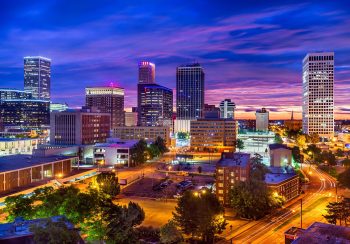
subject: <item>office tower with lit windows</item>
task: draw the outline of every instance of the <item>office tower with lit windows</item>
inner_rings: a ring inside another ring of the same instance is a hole
[[[155,83],[155,64],[147,61],[141,61],[138,66],[139,70],[138,77],[138,83],[141,84],[150,84]]]
[[[124,111],[124,88],[117,87],[111,86],[107,86],[105,87],[90,87],[86,88],[86,107],[95,107],[103,113],[109,113],[111,116],[111,128],[114,128],[118,126],[123,126],[125,122]]]
[[[32,93],[30,92],[23,91],[15,89],[7,88],[0,88],[0,100],[4,100],[19,99],[32,99]]]
[[[219,106],[220,110],[220,118],[225,118],[225,119],[229,118],[234,119],[234,117],[235,103],[230,100],[232,99],[224,99],[226,100],[221,101]]]
[[[268,131],[269,121],[269,112],[264,108],[260,109],[262,110],[257,110],[255,114],[256,116],[256,131],[262,131],[266,132]]]
[[[138,84],[138,125],[143,126],[166,126],[171,125],[172,120],[173,106],[173,91],[170,89],[160,85],[154,83],[152,84]]]
[[[302,122],[303,132],[307,134],[317,133],[322,137],[331,137],[334,132],[334,52],[322,52],[320,53],[308,53],[303,60],[303,93],[302,116]]]
[[[31,56],[27,57],[24,57],[24,91],[31,92],[34,99],[50,100],[51,75],[51,60],[47,58],[39,56]]]
[[[176,120],[194,120],[203,117],[204,103],[204,95],[205,87],[204,89],[205,76],[204,71],[200,64],[196,63],[184,65],[177,67],[176,74],[176,107],[177,113]]]

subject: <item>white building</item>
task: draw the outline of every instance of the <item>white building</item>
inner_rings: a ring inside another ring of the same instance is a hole
[[[257,110],[255,114],[256,116],[256,130],[259,131],[268,131],[269,119],[269,112],[264,108],[260,109],[262,110]]]
[[[0,138],[0,156],[12,155],[21,154],[32,154],[33,150],[37,148],[38,144],[38,139],[36,138],[26,138],[22,139],[16,138]]]
[[[221,102],[219,106],[220,108],[220,118],[230,118],[234,119],[234,117],[235,103],[230,100],[232,99],[226,99],[222,101]]]
[[[303,132],[307,134],[316,133],[323,137],[332,137],[334,133],[334,52],[325,52],[323,53],[308,53],[303,60],[303,104],[302,108],[303,128]]]
[[[122,140],[115,138],[108,138],[106,143],[99,143],[94,146],[94,152],[93,150],[94,159],[93,159],[95,164],[114,166],[117,165],[124,165],[131,166],[130,154],[130,150],[139,140]]]

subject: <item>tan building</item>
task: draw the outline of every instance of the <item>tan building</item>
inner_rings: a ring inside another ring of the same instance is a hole
[[[292,150],[285,145],[283,144],[270,144],[269,146],[270,162],[270,166],[273,167],[284,167],[292,164]]]
[[[236,122],[231,119],[199,119],[197,120],[191,121],[191,127],[190,131],[191,139],[191,149],[201,151],[210,150],[216,150],[220,152],[235,152],[236,136]]]
[[[284,121],[284,126],[289,130],[291,130],[298,131],[302,129],[302,120],[288,120]]]
[[[265,176],[265,181],[269,189],[273,190],[273,194],[277,194],[284,197],[286,201],[287,202],[299,196],[300,191],[299,178],[295,173],[287,173],[276,172],[272,173],[267,173]]]
[[[38,139],[34,138],[22,138],[24,139],[16,138],[0,138],[0,156],[12,155],[19,154],[32,154],[33,150],[37,148],[38,144]]]
[[[125,112],[125,126],[137,126],[138,117],[138,113],[136,112]]]
[[[250,154],[237,152],[238,153],[223,153],[221,158],[217,164],[216,171],[216,194],[219,200],[225,204],[223,205],[229,205],[230,201],[229,198],[229,194],[230,190],[235,183],[239,181],[245,181],[249,178],[250,166]]]
[[[15,189],[19,187],[24,187],[29,185],[34,182],[56,178],[60,178],[69,175],[71,171],[71,166],[79,159],[74,156],[70,157],[64,156],[35,157],[25,155],[13,155],[9,156],[0,157],[0,193],[10,191]]]
[[[158,136],[164,139],[165,140],[167,145],[169,146],[171,145],[170,136],[170,128],[168,127],[142,126],[120,126],[122,127],[117,127],[113,129],[112,133],[112,137],[117,138],[124,140],[137,140],[144,139],[147,141],[154,141]]]

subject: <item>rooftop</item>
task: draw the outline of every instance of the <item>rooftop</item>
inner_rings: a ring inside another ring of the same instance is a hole
[[[108,138],[106,143],[99,143],[95,144],[95,147],[103,147],[120,148],[130,148],[136,144],[137,142],[138,144],[138,140],[120,140],[113,138]]]
[[[223,153],[221,158],[218,163],[218,166],[225,167],[232,167],[236,166],[245,167],[249,164],[250,158],[250,154],[246,153],[236,152],[234,153]]]
[[[4,142],[19,141],[34,140],[38,140],[38,138],[1,138],[0,136],[0,142]]]
[[[277,173],[279,174],[273,173],[266,173],[265,176],[265,180],[266,184],[277,184],[282,183],[282,182],[295,177],[297,175],[294,173]]]
[[[315,243],[349,243],[350,241],[350,228],[348,227],[329,224],[319,222],[315,222],[311,225],[308,228],[302,232],[296,240],[292,242],[293,244],[310,243],[310,244]]]
[[[269,147],[270,150],[281,149],[287,149],[291,150],[287,145],[275,143],[276,144],[270,144]]]
[[[38,157],[27,155],[9,155],[11,156],[6,156],[0,157],[0,172],[4,172],[19,169],[30,167],[43,164],[54,162],[59,160],[75,158],[75,156],[54,156]]]

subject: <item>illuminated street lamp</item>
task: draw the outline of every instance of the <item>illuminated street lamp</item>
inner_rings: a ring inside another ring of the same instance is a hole
[[[199,193],[198,192],[194,192],[194,196],[197,197],[199,196]]]
[[[55,176],[58,178],[62,178],[64,176],[62,175],[64,174],[60,173]]]

